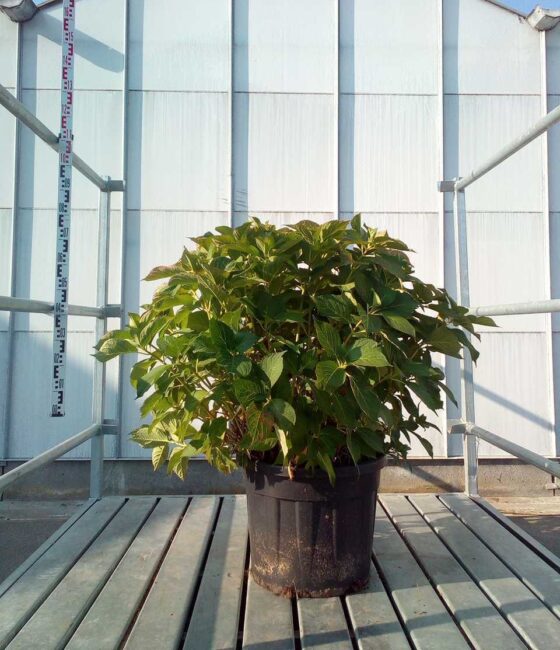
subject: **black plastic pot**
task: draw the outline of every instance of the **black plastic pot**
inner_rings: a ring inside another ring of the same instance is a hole
[[[370,572],[376,499],[381,470],[385,463],[385,458],[350,467],[336,468],[336,483],[332,487],[325,472],[317,471],[313,476],[300,469],[296,470],[294,479],[290,480],[287,470],[281,467],[259,462],[246,469],[247,500],[251,557],[251,575],[258,584],[278,594],[290,597],[296,594],[301,597],[327,597],[355,592],[367,586]]]

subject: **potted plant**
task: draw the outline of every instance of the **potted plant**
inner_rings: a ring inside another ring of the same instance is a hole
[[[421,435],[431,425],[424,411],[442,409],[441,390],[453,399],[444,383],[444,372],[433,364],[433,352],[459,357],[464,346],[475,352],[463,329],[473,333],[474,323],[492,324],[491,320],[471,316],[444,291],[416,278],[402,242],[377,229],[365,227],[358,215],[351,222],[333,221],[322,224],[305,221],[282,228],[254,219],[237,228],[219,227],[217,233],[195,238],[196,249],[186,250],[176,265],[154,268],[146,280],[166,280],[140,314],[132,313],[127,328],[107,333],[96,346],[98,359],[104,362],[120,354],[137,353],[140,357],[130,373],[138,398],[144,397],[141,414],[152,419],[132,433],[132,439],[152,451],[153,465],[184,477],[190,457],[202,455],[222,473],[242,467],[246,473],[252,574],[257,583],[284,595],[331,596],[363,588],[368,582],[379,473],[388,455],[405,459],[413,436],[432,454],[431,444]]]

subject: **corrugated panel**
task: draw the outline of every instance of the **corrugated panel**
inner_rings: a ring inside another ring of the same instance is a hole
[[[10,283],[10,261],[11,233],[12,211],[8,209],[0,209],[0,295],[9,295],[11,290]],[[0,332],[7,330],[8,324],[8,312],[4,312],[0,311]],[[0,377],[2,376],[0,370]]]
[[[555,443],[556,443],[554,455],[558,457],[560,454],[560,420],[557,415],[560,414],[560,390],[557,389],[560,385],[560,334],[556,332],[552,334],[553,352],[553,366],[554,396],[554,401],[556,417],[555,428]]]
[[[548,131],[548,155],[549,177],[549,206],[551,211],[560,211],[560,124],[557,124]],[[560,95],[548,95],[548,111],[552,110],[560,105]],[[552,67],[558,67],[551,61],[549,64],[549,69]]]
[[[8,336],[1,326],[0,328],[0,377],[3,385],[4,383],[7,371],[8,355]],[[4,441],[4,414],[7,407],[6,400],[7,397],[5,388],[0,391],[0,440]]]
[[[387,230],[389,235],[402,240],[414,251],[409,256],[415,268],[415,275],[423,280],[437,285],[441,284],[440,272],[441,258],[441,252],[437,251],[439,238],[439,216],[434,213],[361,213],[364,222],[373,227]],[[352,213],[342,213],[340,218],[349,219],[353,217]]]
[[[391,0],[382,4],[368,0],[349,0],[340,4],[340,68],[341,72],[340,89],[342,93],[402,94],[436,94],[438,85],[438,7],[440,0]]]
[[[525,131],[541,114],[540,97],[506,96],[446,96],[445,101],[445,178],[452,178],[459,175],[466,175],[475,167],[485,162],[487,158]],[[506,161],[466,190],[466,205],[468,211],[483,211],[540,212],[542,208],[542,154],[540,142],[535,141]],[[446,208],[451,209],[449,200]]]
[[[17,25],[8,19],[6,15],[0,15],[0,83],[7,87],[14,88],[16,85],[16,71],[17,49]]]
[[[333,93],[334,50],[335,44],[334,0],[266,0],[236,0],[234,4],[235,46],[234,70],[236,91],[303,93]],[[341,3],[343,11],[345,3]]]
[[[340,109],[340,210],[346,212],[437,212],[439,197],[435,187],[438,177],[437,152],[437,98],[426,96],[341,96]]]
[[[14,168],[13,159],[15,132],[15,118],[6,110],[0,106],[0,150],[2,157],[2,164],[0,176],[0,208],[11,208],[13,201],[13,188]],[[9,88],[10,92],[15,93],[13,88]]]
[[[550,94],[560,94],[560,68],[557,63],[560,59],[560,29],[554,29],[546,32],[546,53],[548,65],[547,66],[547,89]]]
[[[234,197],[235,211],[252,211],[325,212],[333,209],[332,195],[334,178],[333,163],[333,104],[332,97],[320,95],[299,95],[271,94],[255,95],[237,94],[235,98],[234,119]]]
[[[214,211],[227,210],[229,206],[228,162],[228,100],[226,94],[169,92],[153,93],[131,92],[129,97],[128,204],[129,209],[192,210],[207,210]]]
[[[17,296],[41,300],[52,301],[54,296],[54,279],[56,232],[56,211],[20,209],[18,215],[17,284]],[[96,302],[98,215],[97,210],[72,210],[70,257],[69,303],[94,306]],[[15,317],[16,328],[22,330],[51,331],[53,322],[52,318],[46,315],[18,313]],[[68,331],[94,331],[94,319],[69,316]]]
[[[74,150],[98,173],[116,178],[122,178],[122,93],[114,91],[77,91],[75,95],[74,128]],[[20,181],[20,206],[26,208],[57,208],[57,154],[27,129],[22,129],[21,138]],[[60,91],[50,90],[27,90],[22,93],[22,102],[55,133],[59,131],[60,109]],[[76,209],[97,209],[99,201],[99,190],[78,172],[73,170],[72,207]],[[114,193],[112,197],[113,208],[119,207],[121,200],[120,193]]]
[[[469,213],[468,218],[469,272],[471,305],[480,306],[548,299],[545,289],[546,273],[544,251],[544,225],[542,214],[504,213]],[[515,331],[540,332],[545,331],[545,316],[538,314],[497,317],[496,322],[503,331]],[[446,213],[446,284],[455,296],[456,278],[454,244],[454,222],[452,213]],[[481,331],[488,329],[480,326]]]
[[[551,212],[550,217],[550,249],[551,269],[551,298],[560,299],[560,212]],[[553,331],[560,332],[560,313],[552,314],[552,323]]]
[[[512,13],[507,12],[483,0],[445,0],[443,4],[444,14],[444,88],[446,93],[481,94],[540,94],[540,70],[539,33]]]
[[[118,90],[122,88],[122,80],[124,72],[123,42],[124,36],[124,0],[80,0],[76,8],[75,52],[76,50],[74,89]],[[57,3],[52,6],[43,8],[33,19],[23,25],[24,45],[22,76],[23,88],[60,89],[62,17],[62,3]]]
[[[136,90],[213,91],[226,91],[229,86],[229,48],[230,32],[228,14],[229,0],[173,0],[145,0],[130,3],[129,26],[129,88]]]
[[[66,374],[66,414],[64,418],[49,418],[51,394],[50,378],[52,369],[52,334],[36,332],[16,332],[14,339],[15,361],[13,365],[13,394],[18,397],[11,403],[12,413],[11,457],[16,458],[34,456],[84,429],[92,423],[92,415],[91,404],[93,359],[91,354],[94,341],[92,333],[69,333],[68,340],[69,353]],[[87,457],[89,453],[89,444],[85,443],[69,454],[74,457]]]
[[[491,334],[482,334],[482,339],[478,346],[481,353],[475,370],[476,394],[475,405],[476,421],[480,426],[541,454],[553,455],[555,451],[554,438],[554,425],[551,419],[551,406],[548,400],[546,355],[548,354],[545,334],[523,333],[509,333]],[[505,454],[481,441],[479,451],[480,455],[501,456]]]

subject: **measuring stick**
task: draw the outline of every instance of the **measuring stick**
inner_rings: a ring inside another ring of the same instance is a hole
[[[53,340],[53,369],[51,417],[62,417],[65,413],[65,382],[67,345],[68,289],[70,242],[71,189],[72,177],[72,132],[74,96],[73,92],[74,58],[75,0],[63,0],[62,72],[61,81],[61,113],[59,143],[58,206],[57,215],[56,260],[55,275],[54,321]]]

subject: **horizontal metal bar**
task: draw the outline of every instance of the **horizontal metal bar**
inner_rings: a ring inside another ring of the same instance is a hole
[[[455,181],[440,181],[437,189],[441,192],[448,192],[461,191],[482,177],[501,163],[541,135],[560,120],[560,106],[558,106],[543,117],[538,120],[522,135],[501,149],[486,161],[478,167],[465,176],[460,178]]]
[[[52,314],[54,311],[54,306],[51,302],[11,297],[9,296],[0,296],[0,311],[5,311],[31,313],[37,313]],[[68,305],[69,315],[100,318],[119,317],[121,309],[119,305],[112,304],[105,307],[99,307],[75,305]]]
[[[54,150],[58,152],[58,137],[0,83],[0,104],[4,107]],[[107,181],[98,174],[84,161],[77,154],[73,154],[73,166],[102,191],[123,191],[124,187],[124,181]]]
[[[32,472],[52,462],[69,451],[82,444],[99,433],[102,429],[101,425],[95,424],[28,461],[17,467],[0,477],[0,494],[8,486]]]
[[[467,433],[474,435],[500,449],[560,479],[560,463],[548,459],[504,438],[471,423],[467,423],[466,426]]]
[[[560,312],[560,299],[507,304],[486,306],[481,306],[471,309],[469,313],[476,316],[492,316],[515,315]]]

